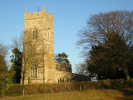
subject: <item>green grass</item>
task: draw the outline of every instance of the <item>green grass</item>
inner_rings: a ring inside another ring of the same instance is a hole
[[[1,99],[4,100],[133,100],[133,89],[126,89],[122,90],[91,90],[79,92],[79,91],[69,92],[55,93],[47,94],[43,94],[27,95],[23,96],[11,97],[6,97]]]

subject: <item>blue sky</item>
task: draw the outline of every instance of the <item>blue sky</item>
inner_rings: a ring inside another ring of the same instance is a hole
[[[74,73],[75,71],[75,64],[78,64],[79,62],[83,63],[84,58],[81,58],[79,54],[81,50],[82,49],[77,49],[76,43],[78,39],[77,35],[78,31],[86,27],[86,20],[91,16],[89,15],[98,14],[101,12],[105,12],[119,10],[129,10],[129,11],[133,10],[133,0],[0,0],[0,41],[4,43],[6,45],[11,45],[12,43],[11,39],[14,37],[19,37],[21,32],[24,30],[24,11],[26,6],[26,8],[28,13],[33,12],[37,12],[37,6],[42,12],[43,6],[44,5],[45,5],[45,9],[47,13],[51,13],[51,9],[53,11],[54,31],[54,53],[58,54],[59,53],[65,52],[69,56],[68,58],[72,65],[72,69]],[[8,60],[9,62],[9,57],[11,54],[9,51]]]

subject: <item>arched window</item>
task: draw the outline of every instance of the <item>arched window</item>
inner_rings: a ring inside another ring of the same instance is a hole
[[[62,79],[60,77],[60,82],[62,82]]]
[[[35,67],[31,67],[31,78],[37,78],[37,67],[33,66]]]
[[[38,36],[38,33],[36,28],[34,28],[33,31],[33,40],[37,40]]]

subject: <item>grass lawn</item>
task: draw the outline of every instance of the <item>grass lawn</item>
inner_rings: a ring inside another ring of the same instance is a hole
[[[122,90],[91,90],[79,92],[78,91],[70,92],[64,92],[47,94],[43,94],[27,95],[23,96],[11,97],[2,98],[2,100],[133,100],[133,89],[124,89]]]

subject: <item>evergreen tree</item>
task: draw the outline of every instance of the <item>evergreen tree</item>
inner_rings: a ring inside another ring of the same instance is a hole
[[[103,78],[130,78],[130,75],[128,71],[129,71],[129,66],[128,65],[131,60],[132,56],[133,58],[132,53],[133,53],[132,51],[128,49],[128,47],[125,42],[124,39],[121,38],[118,34],[114,33],[112,33],[106,41],[105,39],[105,43],[103,45],[93,46],[92,45],[92,49],[90,52],[91,57],[90,55],[90,58],[92,59],[87,61],[88,65],[88,70],[92,72],[93,73],[97,73],[99,77],[99,80],[101,77],[99,76],[103,76]],[[132,66],[130,68],[133,69]]]
[[[55,59],[56,59],[56,61],[62,64],[69,65],[71,65],[69,60],[67,59],[68,57],[68,55],[63,52],[64,53],[58,53],[58,54]]]
[[[12,51],[13,55],[11,56],[12,58],[10,62],[12,63],[12,65],[10,70],[11,71],[9,72],[14,71],[15,74],[13,75],[12,79],[13,79],[15,83],[20,83],[21,75],[22,61],[22,52],[21,52],[16,48],[15,47]]]
[[[56,62],[60,63],[60,68],[62,68],[59,70],[62,70],[63,67],[64,68],[67,70],[65,71],[72,72],[70,61],[68,59],[68,55],[63,52],[64,53],[58,53],[58,55],[56,55],[55,60]]]

